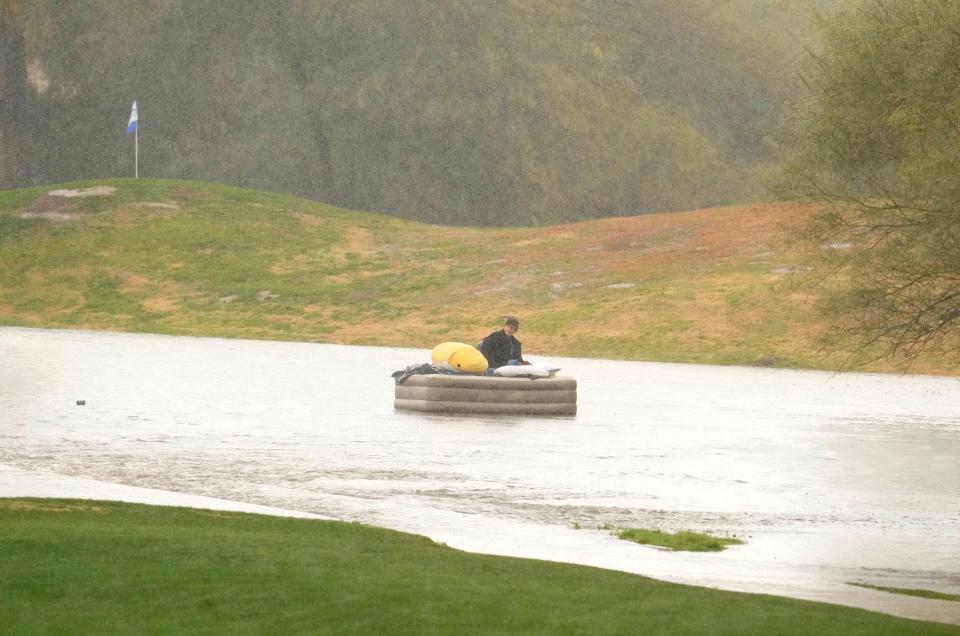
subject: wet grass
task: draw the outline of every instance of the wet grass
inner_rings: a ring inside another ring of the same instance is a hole
[[[784,239],[812,210],[793,204],[769,204],[599,220],[540,228],[487,229],[432,226],[270,193],[188,181],[140,179],[87,182],[0,192],[0,325],[55,327],[430,348],[442,341],[475,342],[495,328],[505,313],[522,316],[524,352],[540,355],[835,369],[847,360],[840,353],[821,350],[817,338],[821,326],[815,308],[819,292],[797,285],[798,263],[808,256]],[[78,199],[48,196],[53,189],[115,186],[114,195]],[[944,355],[916,361],[912,372],[957,373]],[[875,362],[865,370],[895,370],[889,362]]]
[[[708,533],[702,533],[690,531],[683,531],[672,533],[658,530],[638,528],[616,528],[605,524],[601,529],[609,531],[620,539],[646,545],[650,545],[669,549],[674,551],[713,552],[723,551],[728,547],[734,545],[741,545],[745,542],[735,536],[727,537],[718,537]]]
[[[42,633],[387,633],[391,634],[520,633],[592,634],[656,633],[661,634],[960,634],[956,626],[907,620],[850,608],[762,595],[752,595],[665,583],[630,574],[556,563],[462,553],[422,537],[356,524],[83,500],[0,499],[0,631],[13,634]]]
[[[930,590],[911,588],[898,588],[874,585],[856,582],[847,582],[848,585],[892,593],[919,597],[924,598],[960,602],[960,595],[939,592]]]

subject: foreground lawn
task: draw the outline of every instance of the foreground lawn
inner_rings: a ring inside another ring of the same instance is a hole
[[[37,499],[0,499],[0,633],[391,633],[504,633],[877,634],[960,634],[957,627],[894,618],[861,610],[775,597],[734,593],[670,584],[628,574],[570,565],[463,553],[416,536],[355,524],[92,501]]]

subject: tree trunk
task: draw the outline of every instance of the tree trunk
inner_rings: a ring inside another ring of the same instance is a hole
[[[18,132],[23,123],[25,109],[26,89],[26,65],[23,36],[14,25],[7,20],[0,18],[0,188],[8,188],[17,186],[19,174],[19,156],[17,144]]]

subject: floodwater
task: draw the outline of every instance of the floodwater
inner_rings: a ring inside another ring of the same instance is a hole
[[[960,603],[917,598],[851,586],[850,582],[960,594],[960,380],[955,378],[810,372],[529,356],[579,380],[579,415],[563,418],[448,416],[394,411],[392,371],[428,360],[429,351],[419,350],[11,328],[0,328],[0,496],[76,496],[296,514],[357,521],[422,534],[459,549],[594,565],[685,583],[840,603],[898,615],[960,624]],[[735,534],[747,542],[720,553],[672,553],[618,540],[598,525]]]

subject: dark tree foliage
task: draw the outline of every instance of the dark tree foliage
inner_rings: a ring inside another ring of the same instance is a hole
[[[840,282],[828,308],[837,326],[830,343],[849,347],[860,356],[891,356],[907,362],[922,351],[939,352],[960,361],[960,175],[960,5],[952,0],[930,0],[922,3],[888,0],[862,0],[850,9],[831,15],[819,24],[824,46],[815,56],[807,76],[812,95],[799,142],[803,152],[793,167],[797,193],[828,205],[808,235],[822,248],[834,281]]]
[[[50,85],[32,96],[28,180],[46,182],[132,174],[132,146],[122,132],[132,99],[140,100],[141,175],[216,181],[296,194],[353,208],[386,212],[431,222],[472,225],[544,224],[586,218],[692,208],[744,200],[757,192],[763,173],[780,158],[773,136],[781,104],[790,96],[788,10],[775,1],[717,0],[583,2],[579,0],[357,0],[288,0],[279,4],[244,0],[144,0],[118,10],[113,0],[32,1],[52,19],[34,56]]]
[[[24,120],[26,93],[26,66],[22,36],[11,22],[0,17],[0,56],[5,62],[0,68],[0,187],[13,187],[17,182],[20,174],[17,136]]]

